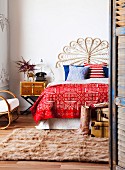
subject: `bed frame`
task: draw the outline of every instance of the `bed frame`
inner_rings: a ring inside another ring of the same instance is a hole
[[[86,62],[87,63],[100,63],[105,62],[108,66],[109,58],[109,52],[108,54],[109,49],[109,45],[107,41],[102,41],[98,38],[93,39],[89,37],[85,39],[80,38],[76,41],[72,41],[69,45],[64,47],[63,52],[59,54],[57,64],[56,62],[56,67],[60,67],[64,65],[69,65],[71,64],[76,65],[82,65]],[[78,154],[83,154],[82,160],[85,161],[91,161],[93,157],[93,153],[94,153],[95,161],[94,159],[95,163],[97,159],[98,162],[108,162],[109,160],[109,143],[108,138],[99,138],[88,136],[83,136],[83,139],[81,147],[83,149]],[[42,129],[78,129],[80,125],[80,119],[50,119],[45,122],[41,122],[41,124],[45,127]],[[71,126],[66,128],[66,124]],[[75,131],[78,135],[79,131],[79,130]],[[92,140],[94,139],[95,141]],[[87,160],[86,158],[87,155]]]
[[[69,45],[70,46],[66,46],[63,48],[63,52],[58,55],[58,60],[56,64],[56,67],[59,67],[67,64],[68,65],[83,65],[85,63],[89,63],[93,64],[100,63],[104,63],[102,62],[109,64],[109,44],[106,40],[102,40],[98,38],[94,38],[88,37],[84,39],[82,38],[77,39],[77,41],[71,41]]]
[[[108,66],[109,62],[109,44],[106,40],[102,40],[98,38],[94,38],[88,37],[84,39],[82,38],[80,38],[76,41],[72,41],[68,44],[70,45],[63,48],[63,52],[58,55],[58,60],[56,63],[56,67],[61,67],[64,65],[82,65],[85,63],[98,63],[98,64],[103,62],[107,64]],[[54,118],[56,119],[50,119],[46,121],[41,121],[41,123],[39,125],[40,128],[43,127],[43,129],[78,129],[79,127],[80,121],[78,118],[74,119],[60,119]]]

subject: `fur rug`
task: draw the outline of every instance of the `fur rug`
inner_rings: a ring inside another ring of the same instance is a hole
[[[84,136],[80,134],[75,130],[38,130],[34,128],[29,128],[31,129],[17,129],[15,130],[2,141],[0,143],[0,160],[33,160],[54,161],[76,161],[97,162],[108,162],[108,158],[109,154],[108,149],[108,139],[106,138],[99,138]]]

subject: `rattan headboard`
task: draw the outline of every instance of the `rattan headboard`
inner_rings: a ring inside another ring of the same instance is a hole
[[[63,49],[63,52],[58,55],[58,60],[56,64],[56,67],[59,67],[67,64],[68,65],[83,65],[85,63],[100,63],[104,62],[108,64],[109,60],[109,44],[106,40],[102,40],[98,38],[94,38],[88,37],[84,39],[82,38],[80,38],[76,41],[74,41],[70,42],[69,46],[65,46]]]

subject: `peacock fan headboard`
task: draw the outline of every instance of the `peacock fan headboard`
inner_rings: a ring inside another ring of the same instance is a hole
[[[106,40],[100,41],[102,40],[98,38],[94,38],[88,37],[84,39],[82,38],[80,38],[76,41],[74,41],[70,42],[69,46],[65,46],[63,49],[63,52],[58,55],[58,60],[56,64],[56,67],[59,67],[67,64],[68,65],[83,65],[85,63],[89,63],[94,64],[98,63],[98,64],[103,62],[108,64],[109,60],[109,44]]]

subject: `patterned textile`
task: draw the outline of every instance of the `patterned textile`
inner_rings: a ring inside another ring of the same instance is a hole
[[[92,68],[100,68],[104,66],[107,66],[107,63],[98,64],[94,64],[84,63],[84,66],[88,66]]]
[[[104,74],[102,66],[101,68],[90,68],[90,70],[89,77],[92,78],[104,78],[105,77]]]
[[[80,116],[81,105],[84,105],[91,106],[94,104],[95,104],[108,101],[108,84],[101,84],[95,83],[92,83],[88,84],[63,84],[47,87],[34,104],[31,108],[31,110],[33,117],[37,124],[40,120],[54,118],[79,118]]]
[[[105,66],[105,63],[101,63],[103,64],[84,64],[90,67],[89,78],[104,78],[105,76],[104,75],[103,66]]]

